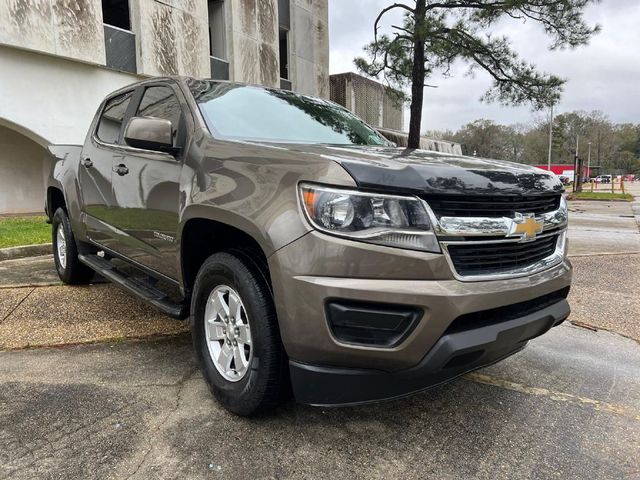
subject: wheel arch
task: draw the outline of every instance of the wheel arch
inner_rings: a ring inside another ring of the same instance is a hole
[[[51,222],[55,213],[58,208],[63,208],[66,212],[67,208],[66,201],[61,186],[48,186],[46,194],[46,212],[49,222]]]
[[[191,215],[181,223],[177,238],[178,246],[179,261],[182,277],[182,285],[185,292],[191,292],[197,274],[200,267],[209,256],[220,251],[232,251],[246,260],[251,262],[263,275],[270,289],[271,281],[267,260],[273,250],[270,242],[263,236],[256,233],[256,228],[246,228],[246,222],[230,223],[221,219],[215,219],[208,215]]]

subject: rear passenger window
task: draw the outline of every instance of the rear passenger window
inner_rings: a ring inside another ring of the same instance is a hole
[[[164,119],[171,121],[172,127],[173,146],[180,146],[182,112],[180,104],[174,92],[170,87],[160,86],[154,86],[146,89],[142,98],[138,111],[137,116],[144,117],[154,117]]]
[[[125,115],[133,94],[133,92],[128,92],[108,100],[105,106],[100,119],[97,131],[97,137],[102,141],[106,143],[117,144]]]

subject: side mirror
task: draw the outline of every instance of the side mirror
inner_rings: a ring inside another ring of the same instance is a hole
[[[124,136],[126,144],[135,148],[171,153],[175,153],[176,149],[173,147],[172,128],[172,123],[168,120],[151,117],[132,117],[127,125]]]

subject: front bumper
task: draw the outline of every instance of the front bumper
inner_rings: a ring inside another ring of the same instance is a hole
[[[495,326],[478,328],[472,323],[462,331],[454,331],[450,328],[456,319],[480,312],[521,304],[568,289],[573,269],[567,260],[545,271],[527,276],[502,280],[466,282],[455,279],[443,254],[433,254],[358,243],[312,232],[272,254],[268,261],[282,340],[291,363],[293,386],[298,401],[314,404],[349,404],[403,395],[428,387],[508,356],[524,346],[527,340],[543,333],[566,318],[569,311],[565,298],[534,313],[517,311],[505,321],[496,322]],[[340,300],[416,308],[423,312],[420,320],[400,342],[386,347],[350,344],[335,337],[327,321],[326,308],[329,301]],[[484,353],[465,356],[471,347]],[[350,393],[339,393],[344,387]]]
[[[293,389],[297,402],[321,406],[353,405],[401,397],[421,391],[453,379],[465,373],[497,362],[521,350],[529,340],[538,336],[564,321],[570,312],[567,300],[562,300],[533,314],[473,330],[443,335],[419,364],[412,368],[395,372],[387,372],[370,369],[356,369],[314,366],[290,360],[290,369]]]

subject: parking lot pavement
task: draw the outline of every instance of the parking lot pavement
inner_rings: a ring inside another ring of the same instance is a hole
[[[564,325],[533,341],[523,352],[503,362],[436,389],[405,399],[382,404],[341,409],[318,409],[290,403],[273,414],[254,419],[241,419],[226,412],[214,402],[193,362],[188,336],[149,342],[132,342],[0,353],[0,478],[191,478],[439,478],[539,478],[639,478],[640,469],[640,350],[635,342],[604,332],[596,333]]]
[[[251,420],[236,418],[214,402],[193,362],[186,324],[162,316],[143,302],[107,283],[75,288],[59,285],[50,256],[0,263],[0,349],[119,339],[114,343],[0,352],[0,478],[238,478],[629,478],[640,478],[640,345],[640,308],[637,293],[640,289],[640,254],[592,256],[611,247],[633,252],[636,232],[629,222],[628,205],[592,202],[584,207],[572,202],[571,248],[576,275],[570,299],[574,311],[569,320],[619,332],[631,338],[564,325],[536,340],[522,353],[442,387],[406,399],[378,405],[344,409],[318,409],[289,404],[271,415]],[[172,337],[143,341],[121,341],[125,338],[168,334]],[[621,244],[598,240],[623,236]]]
[[[569,251],[571,256],[591,254],[603,254],[612,253],[616,254],[633,253],[640,253],[640,231],[630,203],[626,202],[570,201],[569,206],[570,213],[569,234]]]
[[[569,299],[572,311],[570,321],[616,332],[634,339],[640,343],[640,254],[630,255],[594,256],[576,257],[571,259],[574,267],[574,276],[572,288]]]

